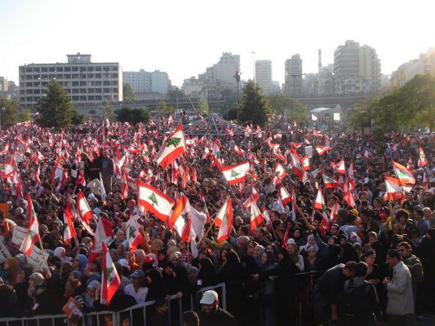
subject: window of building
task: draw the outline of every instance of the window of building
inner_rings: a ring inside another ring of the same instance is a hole
[[[78,79],[78,76],[80,75],[76,74],[72,74],[72,79]]]
[[[75,94],[79,94],[79,89],[72,89],[72,93]]]
[[[94,96],[88,96],[88,99],[89,101],[93,101],[94,100]]]
[[[80,86],[82,86],[86,87],[87,86],[87,82],[85,81],[80,81]]]
[[[26,101],[30,102],[33,101],[33,97],[26,97]]]
[[[103,91],[103,93],[110,93],[110,88],[104,88]]]
[[[79,68],[75,66],[73,66],[72,69],[73,72],[78,72]]]
[[[102,67],[101,66],[97,66],[96,68],[95,66],[95,70],[101,72],[102,71]]]
[[[88,74],[88,78],[90,79],[94,78],[95,75],[93,74]]]
[[[102,74],[97,74],[96,73],[95,78],[100,79],[102,78]]]
[[[106,86],[110,86],[110,81],[103,81],[103,85]]]
[[[88,72],[90,72],[94,71],[94,67],[92,66],[88,66],[87,69]]]
[[[63,72],[64,71],[64,67],[57,67],[57,72]]]
[[[56,68],[54,67],[49,67],[49,72],[55,72]]]
[[[64,71],[66,72],[70,72],[71,71],[71,67],[65,67]]]
[[[72,100],[75,101],[79,101],[79,96],[72,96]]]
[[[96,96],[95,95],[95,100],[100,101],[102,100],[102,96],[100,95]]]
[[[41,70],[41,72],[48,72],[48,68],[46,67],[42,67]]]
[[[112,73],[111,76],[111,78],[118,78],[118,74],[116,73]]]

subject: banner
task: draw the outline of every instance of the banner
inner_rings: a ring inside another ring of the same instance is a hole
[[[11,257],[11,255],[5,244],[4,240],[1,236],[0,239],[0,264],[4,262],[7,258]]]
[[[42,250],[35,245],[33,245],[32,253],[31,256],[27,257],[27,263],[31,266],[36,270],[41,271],[45,271],[46,267],[46,263],[44,261],[44,257],[42,253]]]
[[[12,236],[12,242],[17,245],[20,246],[21,246],[22,242],[23,242],[27,232],[27,228],[19,227],[21,226],[16,225],[15,227],[14,225]]]

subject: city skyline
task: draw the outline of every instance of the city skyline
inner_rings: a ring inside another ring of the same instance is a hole
[[[303,73],[318,72],[317,50],[322,49],[322,64],[326,66],[334,61],[334,50],[348,39],[375,48],[381,61],[383,74],[390,74],[402,64],[416,58],[435,44],[435,30],[431,25],[430,9],[435,7],[430,1],[416,0],[414,8],[424,7],[428,9],[413,15],[408,6],[392,1],[380,2],[368,1],[356,13],[351,10],[340,10],[336,8],[347,8],[347,2],[335,0],[335,7],[321,2],[290,4],[279,1],[258,1],[262,6],[249,5],[245,2],[237,3],[222,1],[207,10],[203,3],[195,0],[188,4],[170,1],[170,5],[156,3],[148,4],[132,1],[121,7],[118,2],[104,1],[82,2],[56,1],[43,0],[37,2],[1,0],[0,5],[0,43],[2,47],[0,54],[0,75],[18,83],[18,66],[31,63],[64,62],[66,53],[91,53],[95,62],[120,62],[123,71],[158,70],[167,72],[173,85],[181,86],[184,79],[203,73],[204,69],[217,62],[223,51],[240,55],[242,78],[246,80],[253,77],[253,60],[272,60],[272,79],[283,83],[285,61],[298,53],[303,61]],[[291,22],[286,22],[285,9],[309,14],[292,17]],[[255,18],[264,15],[264,22],[259,25],[254,24]],[[299,25],[298,33],[286,33],[285,26],[292,31]],[[228,12],[235,13],[233,22],[225,16]],[[398,18],[406,16],[406,24]],[[373,12],[372,2],[378,10]],[[373,24],[376,19],[382,24]],[[155,28],[146,30],[147,25]]]

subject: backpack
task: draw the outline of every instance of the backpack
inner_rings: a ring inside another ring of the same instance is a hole
[[[370,298],[370,292],[372,285],[365,283],[363,285],[357,286],[353,285],[353,280],[350,280],[349,285],[345,291],[340,294],[338,303],[338,307],[340,315],[346,322],[346,324],[352,322],[356,325],[363,324],[367,323],[373,316],[373,309],[372,304]]]

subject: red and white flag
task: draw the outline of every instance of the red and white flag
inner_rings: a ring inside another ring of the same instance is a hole
[[[234,148],[235,153],[240,154],[238,155],[244,156],[245,152],[238,146],[237,146],[235,143]]]
[[[166,222],[171,215],[173,206],[175,202],[169,197],[159,190],[139,180],[137,181],[138,193],[138,207],[140,211],[144,213],[147,209],[153,214],[158,217],[161,221]]]
[[[301,179],[302,183],[306,177],[306,174],[304,169],[302,166],[301,159],[297,153],[292,147],[291,149],[291,153],[290,153],[292,168],[292,172]]]
[[[250,218],[250,230],[251,232],[260,225],[263,221],[263,216],[260,210],[256,204],[253,202],[251,203]]]
[[[401,181],[398,179],[386,176],[384,176],[385,180],[386,188],[386,192],[383,198],[383,200],[400,200],[404,198],[404,192],[403,190]]]
[[[109,306],[111,300],[120,286],[121,283],[120,278],[113,262],[106,244],[103,244],[102,249],[103,256],[102,263],[102,279],[101,290],[100,303],[104,305]]]
[[[64,230],[64,240],[65,244],[69,244],[70,240],[76,236],[77,234],[74,227],[73,220],[73,216],[71,206],[69,201],[68,200],[65,208],[64,211],[64,223],[65,221]]]
[[[155,159],[155,161],[163,168],[165,168],[176,159],[185,152],[186,147],[184,134],[182,128],[181,123],[177,128],[174,133],[173,133],[164,141],[160,150]]]
[[[231,199],[228,195],[226,201],[217,214],[217,215],[213,223],[219,227],[219,231],[217,239],[217,242],[221,242],[228,239],[231,235],[231,232],[233,224],[233,209],[231,201]]]
[[[292,202],[292,199],[290,195],[284,186],[280,186],[282,187],[279,187],[279,193],[281,200],[283,206],[284,206],[288,203]]]
[[[341,186],[339,182],[329,177],[324,174],[322,174],[323,179],[325,186],[326,189],[339,188],[341,188]]]
[[[191,209],[190,204],[188,198],[183,194],[178,200],[175,206],[171,216],[168,221],[168,227],[171,231],[174,227],[184,242],[189,242],[194,235],[192,232],[192,226]]]
[[[331,148],[330,146],[316,145],[315,147],[317,152],[318,152],[319,155],[322,155],[328,151],[332,149]]]
[[[343,157],[338,163],[332,163],[330,164],[335,172],[341,174],[346,174],[346,171],[344,159]]]
[[[427,165],[427,160],[424,152],[421,146],[420,146],[418,151],[419,153],[418,166],[421,167],[425,167],[423,166]]]
[[[309,171],[310,169],[310,160],[308,156],[304,156],[302,159],[302,165],[305,171]]]
[[[103,243],[109,245],[113,240],[114,234],[111,222],[103,217],[100,217],[98,221],[93,244],[89,258],[89,262],[91,262],[97,258],[102,253]]]
[[[138,214],[130,217],[126,224],[126,239],[129,245],[130,251],[135,251],[144,240],[142,235],[139,230],[140,226],[137,220],[139,218]]]
[[[229,185],[232,185],[240,182],[246,179],[248,175],[248,173],[250,169],[250,165],[248,161],[247,161],[236,165],[227,167],[222,167],[222,171],[225,178]]]
[[[279,182],[285,178],[287,174],[283,167],[280,163],[277,163],[276,167],[275,165],[274,174],[275,178],[274,179],[275,184]]]
[[[78,214],[81,219],[82,220],[89,225],[90,221],[92,220],[93,214],[90,208],[86,199],[81,191],[79,189],[77,198],[76,209]]]
[[[345,182],[343,190],[343,199],[350,207],[354,207],[356,206],[355,201],[355,199],[351,189],[350,188],[350,183],[346,182]]]
[[[316,198],[314,204],[314,208],[318,209],[322,211],[323,211],[325,207],[325,203],[323,195],[321,189],[319,189],[317,193]]]
[[[39,230],[39,226],[35,211],[34,210],[32,201],[29,194],[27,194],[27,214],[30,221],[27,232],[20,247],[21,252],[25,253],[26,257],[31,256],[33,250],[33,246],[36,242],[40,241]]]
[[[339,204],[338,203],[337,201],[332,208],[330,216],[330,221],[333,223],[335,223],[337,219],[338,212],[340,208]]]
[[[393,168],[396,175],[402,184],[415,184],[415,179],[412,174],[411,171],[402,165],[394,161],[393,162]]]

